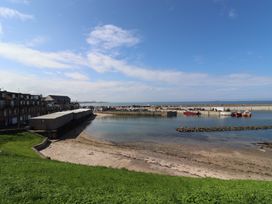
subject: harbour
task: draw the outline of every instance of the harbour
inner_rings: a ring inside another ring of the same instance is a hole
[[[170,103],[168,104],[162,104],[158,105],[157,103],[149,104],[150,103],[137,105],[137,103],[125,104],[84,104],[84,107],[92,107],[95,112],[102,113],[118,115],[122,115],[155,116],[170,116],[174,117],[178,115],[181,115],[188,111],[193,111],[201,115],[214,117],[225,116],[231,116],[231,113],[237,113],[241,112],[242,113],[246,112],[259,111],[272,111],[272,104],[250,104],[250,102],[247,104],[239,104],[237,101],[237,104],[197,104],[196,102],[190,104],[178,103],[174,105]]]
[[[163,0],[159,1],[91,0],[60,0],[56,1],[36,0],[2,0],[0,7],[0,185],[0,204],[35,203],[131,204],[183,204],[229,203],[272,204],[272,94],[272,54],[270,45],[272,41],[271,13],[272,1],[211,0],[207,1]]]
[[[253,111],[253,117],[249,118],[217,117],[207,117],[203,116],[195,117],[189,117],[182,115],[175,117],[160,117],[121,115],[99,113],[95,119],[77,137],[54,142],[47,148],[41,151],[45,155],[56,160],[74,162],[87,165],[100,165],[108,167],[121,168],[125,168],[130,170],[156,173],[163,174],[196,177],[211,177],[223,179],[245,179],[272,180],[271,168],[272,164],[271,157],[272,150],[269,145],[272,140],[272,129],[260,130],[229,131],[215,132],[180,132],[176,131],[177,127],[181,126],[210,128],[215,126],[222,128],[226,126],[241,126],[248,125],[255,126],[272,124],[272,112],[268,111]]]
[[[176,129],[181,127],[196,128],[202,127],[207,128],[218,127],[216,128],[230,127],[267,126],[271,126],[272,122],[272,112],[268,111],[253,111],[253,116],[250,118],[216,117],[207,117],[203,115],[199,117],[188,117],[181,114],[176,117],[152,117],[138,116],[122,115],[102,114],[93,121],[84,131],[98,139],[114,142],[135,142],[139,141],[148,142],[161,142],[165,141],[170,142],[186,143],[186,142],[202,144],[202,142],[212,144],[220,144],[220,140],[224,139],[225,140],[224,144],[234,145],[243,143],[246,144],[251,144],[260,141],[268,141],[272,140],[272,131],[270,130],[249,131],[245,130],[240,132],[225,131],[204,133],[206,132],[192,133],[181,133],[176,131]]]

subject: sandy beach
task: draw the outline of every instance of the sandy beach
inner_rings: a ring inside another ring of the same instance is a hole
[[[41,151],[42,154],[55,160],[93,166],[102,166],[116,168],[125,168],[129,170],[144,172],[148,172],[171,175],[198,177],[210,177],[224,179],[245,179],[268,180],[272,180],[272,153],[271,148],[264,146],[256,146],[256,148],[242,149],[210,148],[199,145],[166,144],[146,143],[138,143],[116,144],[104,141],[97,140],[90,136],[83,132],[76,137],[53,141],[49,147]]]

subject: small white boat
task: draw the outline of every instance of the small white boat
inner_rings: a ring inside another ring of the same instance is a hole
[[[232,116],[232,112],[226,111],[221,111],[220,114],[220,116]]]
[[[248,111],[244,111],[242,114],[243,117],[251,117],[252,115],[252,113],[251,112],[247,110]]]

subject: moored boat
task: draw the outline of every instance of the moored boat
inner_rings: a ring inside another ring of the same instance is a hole
[[[230,115],[233,117],[238,117],[236,118],[242,117],[242,113],[240,112],[234,112]]]
[[[251,117],[252,115],[253,114],[249,111],[244,111],[242,114],[243,117]]]
[[[228,111],[222,111],[221,113],[220,111],[220,116],[232,116],[232,112]]]
[[[182,113],[186,116],[198,116],[202,114],[198,111],[185,111]]]

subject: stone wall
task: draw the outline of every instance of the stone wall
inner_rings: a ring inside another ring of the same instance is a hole
[[[238,131],[255,130],[259,130],[272,129],[272,125],[268,126],[236,126],[230,127],[232,126],[218,127],[182,127],[175,129],[179,132],[216,132],[233,131]]]

